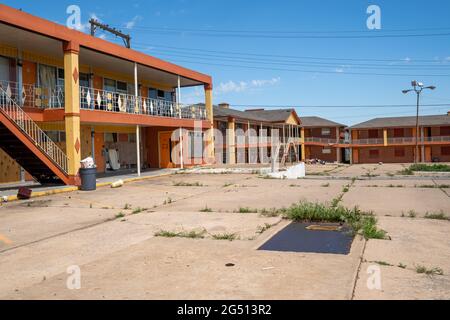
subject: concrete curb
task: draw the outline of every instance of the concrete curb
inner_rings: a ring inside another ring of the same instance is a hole
[[[66,193],[80,190],[79,187],[74,186],[72,187],[62,187],[58,189],[54,189],[45,191],[40,191],[32,192],[31,198],[35,198],[64,193]],[[125,179],[123,180],[125,184],[135,182],[161,177],[173,175],[176,173],[168,172],[170,173],[164,173],[152,176],[138,177]],[[112,185],[113,182],[103,182],[96,184],[97,188],[105,187]],[[17,195],[6,196],[7,202],[19,201]]]

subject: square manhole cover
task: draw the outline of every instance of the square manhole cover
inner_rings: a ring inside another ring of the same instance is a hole
[[[335,224],[301,223],[293,222],[277,233],[257,250],[273,251],[296,252],[326,253],[335,254],[348,254],[354,238],[348,227]]]

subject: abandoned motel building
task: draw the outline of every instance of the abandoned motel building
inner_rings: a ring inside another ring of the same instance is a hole
[[[295,109],[255,109],[242,111],[233,109],[226,103],[213,105],[212,77],[86,34],[0,4],[0,183],[33,180],[43,183],[56,180],[67,185],[78,185],[80,161],[90,156],[95,159],[98,174],[108,174],[108,169],[123,170],[187,167],[201,164],[222,163],[231,165],[238,163],[262,163],[275,156],[281,162],[296,162],[318,159],[328,162],[359,163],[397,162],[405,163],[414,161],[417,135],[421,162],[450,162],[450,115],[420,116],[418,135],[415,117],[378,118],[349,127],[320,117],[303,117],[298,115]],[[181,88],[199,86],[204,90],[204,103],[182,104],[180,97]],[[178,159],[173,159],[174,150],[180,150]],[[199,149],[194,141],[202,141]],[[264,153],[257,150],[264,146]]]

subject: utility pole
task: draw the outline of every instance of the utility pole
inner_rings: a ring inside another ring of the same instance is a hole
[[[103,30],[111,33],[117,37],[119,37],[123,39],[125,45],[127,48],[131,48],[131,37],[129,34],[125,34],[115,28],[113,28],[106,24],[101,23],[94,19],[90,19],[89,22],[91,26],[91,36],[95,36],[96,31],[98,27],[99,28]]]
[[[423,90],[426,89],[434,90],[437,88],[434,86],[430,86],[424,87],[424,84],[420,82],[416,81],[412,81],[411,85],[412,85],[413,89],[405,90],[401,91],[405,94],[406,94],[413,91],[416,93],[417,97],[416,121],[415,148],[415,155],[414,159],[415,163],[419,163],[419,112],[420,100],[420,96]]]

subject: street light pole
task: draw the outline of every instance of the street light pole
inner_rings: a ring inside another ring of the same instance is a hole
[[[420,95],[424,89],[436,90],[436,86],[432,86],[424,87],[423,83],[416,81],[412,81],[412,83],[413,89],[405,90],[401,91],[405,94],[406,94],[413,91],[416,93],[417,97],[417,101],[416,120],[416,125],[415,146],[415,154],[414,159],[415,163],[419,163],[419,113],[420,99]]]
[[[420,96],[420,92],[416,92],[417,96],[417,103],[416,122],[416,126],[415,147],[415,163],[418,163],[419,161],[419,120],[419,114]]]

